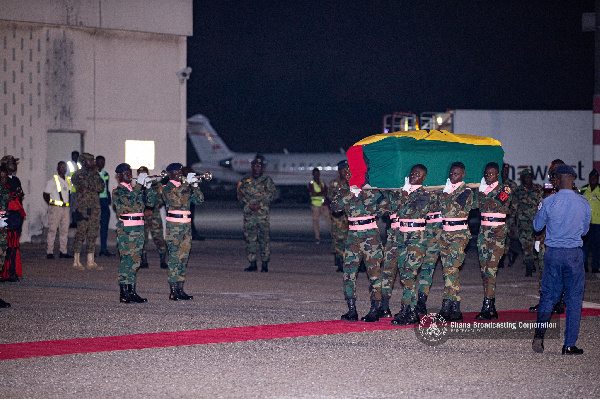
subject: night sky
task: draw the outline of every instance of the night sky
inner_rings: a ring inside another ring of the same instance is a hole
[[[194,0],[194,36],[188,39],[188,63],[193,69],[188,85],[188,116],[203,112],[233,151],[250,152],[281,152],[284,147],[293,152],[336,152],[367,136],[381,132],[383,115],[398,111],[424,112],[451,109],[591,109],[594,79],[594,33],[581,31],[581,13],[594,11],[594,1],[532,1],[440,1],[228,0]]]

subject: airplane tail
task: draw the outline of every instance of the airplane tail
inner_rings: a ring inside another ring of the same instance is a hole
[[[201,162],[219,162],[219,161],[232,158],[233,154],[211,125],[207,117],[201,114],[197,114],[187,119],[187,133],[198,156]]]

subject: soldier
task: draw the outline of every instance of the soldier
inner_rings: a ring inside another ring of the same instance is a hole
[[[503,255],[507,229],[505,224],[512,194],[510,187],[504,184],[500,184],[498,180],[499,174],[499,164],[492,162],[486,165],[483,178],[477,194],[477,206],[481,213],[481,225],[477,241],[484,292],[482,311],[476,316],[476,320],[489,320],[499,318],[495,306],[495,295],[496,277],[499,260]]]
[[[465,255],[464,251],[470,239],[470,232],[468,228],[468,216],[473,206],[474,196],[471,189],[466,186],[463,181],[465,175],[465,165],[461,162],[454,162],[451,166],[447,182],[439,198],[440,209],[443,220],[443,230],[440,237],[440,253],[443,267],[445,284],[442,305],[438,315],[448,322],[461,322],[463,318],[460,308],[460,295],[459,268],[463,263]]]
[[[348,234],[348,217],[344,211],[334,212],[330,211],[332,230],[331,234],[333,238],[335,254],[334,257],[335,266],[337,266],[337,272],[343,272],[345,242]],[[328,188],[327,197],[330,204],[341,189],[349,189],[349,184],[347,178],[348,164],[345,160],[340,162],[337,164],[338,170],[338,177],[330,182]]]
[[[166,242],[169,254],[168,270],[169,269],[170,300],[191,300],[194,296],[187,295],[183,290],[186,274],[186,269],[191,248],[191,216],[190,206],[192,202],[198,205],[204,201],[204,196],[198,186],[199,181],[192,172],[187,174],[184,184],[182,180],[182,163],[171,163],[166,168],[169,178],[167,185],[163,188],[162,195],[167,213],[166,222]]]
[[[439,197],[442,191],[430,191],[430,198],[429,211],[426,216],[425,243],[426,250],[424,255],[419,278],[419,285],[416,308],[416,311],[419,316],[423,316],[427,314],[426,304],[432,282],[433,276],[440,253],[440,237],[443,230],[443,222],[439,205]]]
[[[107,245],[108,229],[110,218],[110,213],[111,197],[109,187],[109,173],[104,170],[105,164],[105,157],[101,155],[96,157],[96,163],[99,173],[105,184],[105,188],[99,195],[101,211],[100,224],[100,239],[101,247],[99,252],[99,256],[105,256],[110,257],[115,255],[107,251]]]
[[[416,310],[417,298],[415,287],[416,277],[426,251],[426,239],[425,235],[426,225],[426,215],[428,214],[431,195],[424,189],[422,185],[427,175],[427,168],[421,164],[412,166],[410,174],[406,179],[400,197],[395,205],[398,225],[398,256],[397,267],[404,287],[400,312],[395,315],[391,323],[395,325],[408,325],[417,324],[421,321]],[[391,270],[384,268],[382,280],[387,281],[392,275]],[[382,283],[382,287],[390,288],[390,283]],[[382,295],[383,299],[388,295]]]
[[[117,242],[120,258],[120,263],[118,275],[118,281],[120,289],[120,303],[144,303],[148,300],[140,297],[136,291],[136,275],[140,265],[141,255],[144,243],[144,210],[147,205],[153,205],[155,200],[153,191],[145,192],[144,187],[147,183],[147,174],[143,173],[138,176],[137,183],[132,186],[132,173],[130,165],[126,163],[120,163],[115,170],[118,176],[119,184],[112,192],[113,209],[117,217]]]
[[[164,238],[162,217],[159,209],[165,205],[162,196],[163,186],[160,184],[154,184],[149,188],[143,187],[144,195],[148,196],[150,191],[153,191],[152,195],[156,196],[156,203],[151,206],[146,206],[144,213],[144,242],[140,268],[148,268],[147,253],[148,236],[150,234],[158,251],[160,259],[160,268],[167,269],[168,265],[166,261],[167,250],[166,243]],[[143,173],[148,174],[148,168],[142,165],[137,171],[138,177]]]
[[[526,269],[525,277],[531,277],[535,268],[534,257],[534,251],[535,233],[533,229],[533,219],[537,211],[538,206],[543,198],[543,190],[541,186],[533,183],[533,175],[531,169],[526,168],[520,174],[522,183],[515,191],[510,213],[511,217],[514,215],[518,237],[523,250],[523,258]]]
[[[385,246],[383,252],[382,280],[381,301],[379,316],[381,318],[389,318],[393,316],[389,307],[390,302],[398,270],[398,230],[400,223],[396,211],[397,203],[400,198],[400,193],[395,190],[387,190],[383,192],[387,199],[386,203],[390,203],[386,213],[390,213],[389,217],[390,221],[389,227],[387,230]]]
[[[379,311],[381,299],[381,286],[380,263],[383,256],[378,227],[376,221],[376,216],[386,207],[384,195],[378,190],[372,189],[363,190],[356,186],[352,186],[348,189],[340,189],[331,205],[332,211],[336,212],[345,211],[348,216],[349,224],[349,233],[345,244],[344,263],[344,295],[349,309],[347,313],[341,316],[341,320],[348,321],[358,321],[358,314],[356,308],[356,277],[361,260],[364,260],[369,278],[371,307],[367,315],[360,319],[365,322],[374,322],[379,320]],[[348,182],[350,178],[350,172],[346,170]]]
[[[105,187],[105,183],[97,171],[97,167],[95,161],[94,156],[88,153],[83,153],[79,156],[79,160],[82,164],[82,168],[74,173],[72,177],[72,184],[77,188],[77,195],[76,210],[74,215],[77,223],[77,231],[73,245],[74,255],[74,260],[73,267],[80,271],[85,269],[80,261],[80,255],[83,243],[87,238],[87,247],[88,251],[86,268],[91,269],[103,270],[103,268],[95,263],[94,259],[96,240],[99,231],[100,215],[100,208],[99,193],[103,191]]]
[[[510,267],[514,264],[517,254],[513,251],[510,250],[511,240],[517,237],[514,215],[509,214],[511,207],[509,205],[509,212],[507,215],[506,225],[507,233],[504,248],[504,253],[501,259],[498,267],[503,269],[505,260],[508,256],[508,266]],[[511,197],[511,204],[517,187],[517,182],[508,178],[510,165],[506,163],[503,163],[501,173],[502,183],[510,188],[512,194]]]
[[[9,189],[6,187],[8,183],[8,171],[5,166],[0,166],[0,264],[3,263],[6,255],[8,245],[7,236],[7,219],[6,215],[8,208],[9,198]],[[11,304],[0,299],[0,308],[7,308],[11,306]]]
[[[252,170],[250,174],[244,176],[237,186],[237,198],[243,207],[244,217],[243,222],[244,230],[244,234],[247,244],[247,258],[251,265],[243,270],[249,272],[257,271],[257,242],[260,246],[261,250],[261,272],[268,272],[268,263],[270,255],[269,234],[270,223],[269,206],[276,195],[277,191],[272,179],[268,176],[263,176],[263,167],[264,161],[261,156],[256,156],[251,163]]]

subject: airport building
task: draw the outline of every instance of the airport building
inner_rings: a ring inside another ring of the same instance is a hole
[[[27,215],[23,229],[22,242],[41,234],[46,221],[46,204],[41,196],[47,181],[56,171],[57,161],[69,161],[73,150],[106,156],[106,168],[111,177],[109,190],[118,184],[113,170],[118,163],[127,162],[135,168],[143,164],[149,167],[151,175],[158,173],[170,162],[186,162],[186,117],[187,39],[193,32],[193,9],[191,0],[0,0],[0,116],[0,157],[9,154],[19,158],[18,173],[25,195],[24,205]]]

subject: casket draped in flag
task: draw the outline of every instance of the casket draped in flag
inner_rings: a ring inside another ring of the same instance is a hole
[[[416,164],[424,164],[428,170],[424,186],[434,186],[445,185],[451,164],[458,161],[464,163],[466,175],[464,179],[465,183],[479,183],[483,175],[486,163],[495,162],[502,167],[504,152],[499,141],[492,138],[474,135],[454,134],[444,130],[416,130],[418,131],[399,132],[369,136],[353,145],[347,152],[349,166],[352,173],[350,184],[360,186],[368,183],[371,187],[384,188],[398,188],[404,186],[404,178],[409,175],[412,167]]]

